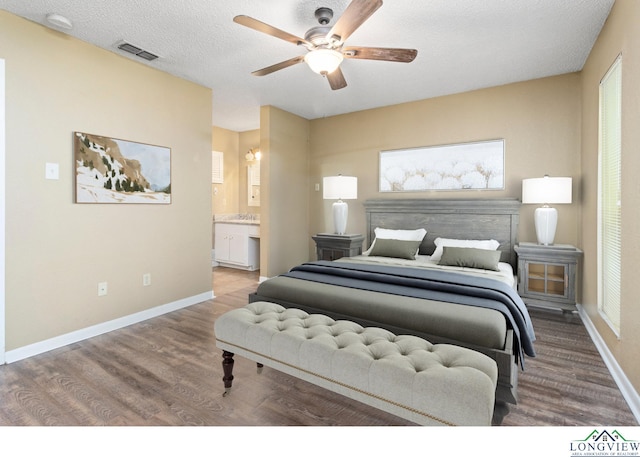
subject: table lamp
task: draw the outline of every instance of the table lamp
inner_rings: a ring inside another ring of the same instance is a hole
[[[552,245],[554,240],[557,224],[558,217],[557,210],[549,206],[549,204],[570,204],[572,201],[572,178],[568,177],[550,177],[546,175],[542,178],[536,178],[524,179],[522,183],[522,204],[540,204],[544,205],[535,210],[534,216],[537,239],[539,245]]]
[[[346,176],[338,175],[339,176],[323,177],[323,199],[328,200],[337,200],[332,206],[335,233],[339,235],[344,235],[346,230],[348,211],[348,204],[342,200],[351,199],[357,199],[357,177]]]

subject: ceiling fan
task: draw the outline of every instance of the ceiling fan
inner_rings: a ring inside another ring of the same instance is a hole
[[[374,12],[382,6],[382,0],[353,0],[333,26],[328,26],[333,16],[333,12],[330,8],[320,7],[315,12],[315,16],[320,25],[309,29],[303,38],[296,36],[250,17],[243,15],[234,17],[234,22],[292,43],[307,48],[307,53],[253,72],[257,76],[263,76],[305,61],[313,71],[326,77],[329,82],[331,89],[336,90],[346,87],[347,83],[341,70],[340,65],[344,58],[375,60],[397,62],[412,62],[417,54],[417,50],[413,49],[344,46],[345,42],[351,34],[367,20]]]

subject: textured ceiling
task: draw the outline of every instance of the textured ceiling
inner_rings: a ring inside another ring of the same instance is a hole
[[[252,71],[304,54],[306,49],[233,23],[234,15],[247,15],[298,36],[317,25],[314,12],[320,5],[334,9],[334,24],[351,0],[0,0],[0,8],[46,26],[45,16],[49,13],[62,14],[73,22],[73,29],[65,32],[82,40],[213,89],[213,124],[236,132],[259,128],[259,106],[272,105],[308,119],[317,118],[581,70],[614,2],[607,0],[389,0],[348,38],[346,45],[412,48],[419,50],[416,59],[410,64],[350,59],[340,65],[349,86],[333,92],[324,78],[312,72],[304,63],[261,77],[251,75]],[[149,63],[114,47],[122,39],[161,57]]]

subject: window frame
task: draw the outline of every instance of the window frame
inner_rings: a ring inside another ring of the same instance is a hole
[[[606,72],[599,85],[598,164],[598,250],[597,271],[598,277],[598,312],[619,339],[621,335],[621,317],[622,242],[622,54],[619,54]]]

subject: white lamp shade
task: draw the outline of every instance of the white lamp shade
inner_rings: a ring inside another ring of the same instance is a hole
[[[323,177],[323,199],[343,200],[348,199],[357,199],[357,177],[338,175],[340,176]]]
[[[572,202],[572,178],[568,177],[552,177],[546,176],[542,178],[536,178],[524,179],[522,183],[522,203],[527,204],[568,204]]]
[[[311,69],[313,71],[319,74],[327,74],[331,73],[337,69],[343,59],[343,55],[337,51],[329,49],[317,49],[307,53],[304,58],[305,61]]]

